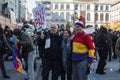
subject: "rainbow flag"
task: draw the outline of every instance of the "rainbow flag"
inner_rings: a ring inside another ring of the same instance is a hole
[[[21,47],[19,43],[16,42],[15,47],[15,48],[12,53],[13,57],[13,63],[17,71],[21,73],[26,75],[26,72],[23,68],[21,55],[20,57],[20,47]]]

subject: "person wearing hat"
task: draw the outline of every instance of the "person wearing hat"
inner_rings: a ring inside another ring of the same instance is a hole
[[[95,57],[94,56],[95,49],[94,51],[95,47],[94,44],[93,44],[91,36],[84,32],[83,29],[85,27],[83,23],[79,21],[76,21],[75,24],[75,33],[72,44],[72,68],[73,80],[87,80],[87,74],[88,76],[87,70],[88,72],[88,66],[89,68]]]

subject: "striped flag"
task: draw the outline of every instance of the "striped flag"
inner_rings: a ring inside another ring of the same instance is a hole
[[[20,57],[20,47],[21,47],[19,43],[17,41],[15,45],[16,46],[12,53],[13,57],[13,63],[17,71],[21,73],[26,75],[26,72],[23,68],[21,55]]]

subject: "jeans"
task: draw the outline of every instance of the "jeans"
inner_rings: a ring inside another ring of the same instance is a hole
[[[88,62],[88,60],[86,59],[82,61],[73,61],[72,65],[73,75],[73,80],[87,80],[87,76],[88,76],[86,72],[87,72]]]
[[[34,62],[36,55],[35,49],[34,51],[29,52],[28,55],[28,80],[35,80],[34,75]]]

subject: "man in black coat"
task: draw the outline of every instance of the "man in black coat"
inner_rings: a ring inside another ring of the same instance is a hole
[[[52,71],[52,80],[58,80],[59,74],[60,76],[61,62],[61,55],[62,57],[61,53],[62,55],[61,50],[61,46],[62,38],[58,33],[58,26],[55,24],[54,23],[51,27],[50,31],[44,34],[45,33],[41,33],[41,40],[39,41],[43,41],[41,43],[42,48],[44,46],[43,54],[44,52],[43,57],[43,65],[42,76],[42,80],[48,80],[49,78],[49,72]]]

